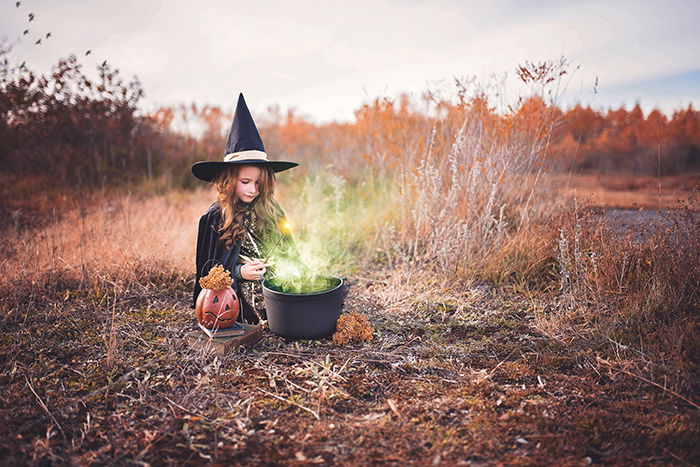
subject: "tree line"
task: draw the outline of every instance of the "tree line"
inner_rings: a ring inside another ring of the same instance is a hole
[[[399,167],[430,147],[437,157],[447,157],[453,137],[466,120],[477,122],[494,141],[519,135],[523,142],[520,150],[541,152],[541,166],[563,171],[626,172],[637,174],[673,174],[700,170],[700,115],[691,105],[668,116],[656,109],[645,115],[639,106],[602,111],[578,105],[566,110],[535,95],[503,110],[493,106],[487,93],[466,94],[458,92],[456,101],[425,96],[421,107],[405,95],[395,100],[378,98],[356,109],[353,122],[316,124],[292,111],[282,112],[274,107],[255,115],[269,153],[276,158],[290,157],[310,165],[332,164],[337,171],[349,173],[359,168]],[[0,172],[9,175],[30,175],[44,178],[54,184],[86,187],[112,185],[152,178],[167,178],[174,187],[195,185],[188,169],[194,160],[220,160],[232,112],[217,106],[182,105],[144,113],[139,107],[145,92],[138,80],[124,81],[119,72],[103,62],[95,79],[88,78],[74,55],[59,61],[48,75],[38,75],[24,66],[11,66],[5,54],[0,53]]]

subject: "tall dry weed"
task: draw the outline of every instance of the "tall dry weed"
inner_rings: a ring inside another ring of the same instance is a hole
[[[523,107],[511,107],[507,115],[498,117],[484,94],[479,93],[469,98],[461,92],[459,104],[447,109],[445,119],[435,121],[422,153],[415,157],[415,165],[408,164],[399,172],[401,216],[395,219],[392,231],[404,257],[428,270],[459,282],[485,276],[484,271],[490,269],[509,239],[534,221],[541,219],[544,208],[534,201],[539,197],[551,129],[558,114],[545,105],[540,109],[534,122],[530,113],[523,117]]]
[[[64,213],[46,226],[26,229],[10,227],[4,233],[7,239],[1,263],[4,273],[0,282],[2,305],[5,312],[36,306],[56,294],[87,293],[102,295],[116,284],[129,284],[133,287],[146,287],[154,281],[160,286],[179,287],[193,271],[197,220],[209,203],[206,193],[202,191],[189,192],[174,192],[149,198],[133,197],[128,194],[93,200],[77,209]],[[121,291],[128,294],[128,287],[120,286]]]
[[[609,347],[614,356],[632,359],[642,365],[651,378],[660,379],[670,385],[697,390],[700,373],[700,334],[700,217],[689,211],[662,211],[643,228],[634,230],[620,225],[594,212],[568,216],[559,230],[558,261],[560,269],[559,309],[547,319],[556,322],[556,327],[574,329],[579,334],[602,340],[603,347]]]

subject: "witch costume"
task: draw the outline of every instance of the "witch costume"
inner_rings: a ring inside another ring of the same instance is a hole
[[[221,207],[217,201],[210,206],[199,222],[196,256],[196,275],[193,296],[193,308],[201,289],[199,279],[207,274],[211,268],[218,264],[233,273],[234,287],[241,304],[241,312],[238,319],[255,325],[266,316],[263,302],[261,281],[247,281],[241,276],[240,269],[242,264],[241,255],[253,258],[264,258],[268,252],[262,251],[263,240],[257,232],[256,225],[260,220],[256,218],[253,208],[254,201],[247,205],[243,218],[244,234],[228,247],[221,239],[220,228],[222,224]],[[275,161],[268,160],[262,141],[242,94],[240,94],[228,138],[223,161],[204,161],[195,163],[192,167],[193,174],[198,178],[205,181],[212,182],[221,170],[234,164],[238,165],[251,164],[270,167],[275,173],[298,166],[295,162]],[[290,237],[280,232],[267,232],[263,235],[273,234],[286,237],[285,241],[298,256]],[[284,214],[279,206],[273,201],[277,218],[283,218]]]

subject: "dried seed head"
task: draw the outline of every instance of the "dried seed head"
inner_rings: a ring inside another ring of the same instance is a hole
[[[352,312],[341,315],[337,322],[337,330],[333,337],[333,342],[338,345],[342,345],[351,341],[366,342],[372,340],[373,329],[368,319],[364,316],[356,312]]]
[[[229,271],[224,269],[222,265],[217,265],[212,268],[207,275],[201,278],[199,282],[201,287],[205,289],[218,290],[224,290],[231,287],[232,281]]]

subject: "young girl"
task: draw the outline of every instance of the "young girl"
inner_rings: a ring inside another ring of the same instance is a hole
[[[218,194],[217,199],[200,219],[199,224],[196,259],[196,277],[193,298],[193,307],[201,288],[198,280],[207,274],[212,267],[219,264],[231,272],[234,279],[234,288],[241,304],[239,319],[251,323],[256,323],[266,318],[262,293],[261,279],[273,264],[268,258],[278,252],[290,252],[299,259],[290,237],[279,228],[284,219],[284,214],[274,199],[275,173],[297,166],[297,162],[269,161],[261,139],[241,93],[239,98],[228,140],[223,162],[197,162],[192,167],[193,174],[200,179],[213,182]],[[276,251],[267,251],[273,244]]]

